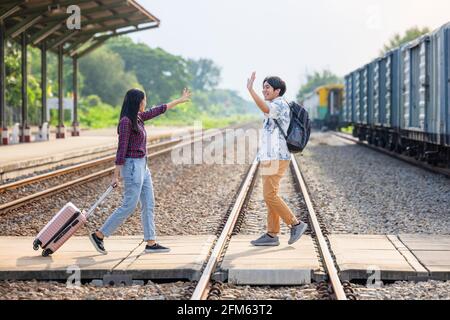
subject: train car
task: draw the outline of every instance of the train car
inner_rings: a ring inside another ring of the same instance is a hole
[[[313,121],[313,119],[318,119],[319,116],[318,113],[319,97],[315,91],[313,91],[305,96],[304,100],[301,102],[303,106],[308,112],[311,121]],[[313,126],[316,126],[315,122],[313,122]]]
[[[345,78],[345,107],[342,113],[341,125],[353,125],[354,130],[353,134],[361,140],[366,140],[370,143],[432,163],[443,163],[450,167],[450,23],[435,31],[388,52],[383,56],[349,74]]]
[[[340,84],[333,84],[319,87],[307,96],[303,102],[304,107],[308,112],[314,128],[322,130],[336,130],[339,126],[341,122],[340,118],[343,106],[343,98],[344,86]]]
[[[444,126],[446,130],[442,130],[443,133],[445,131],[445,137],[441,137],[442,140],[445,141],[444,144],[447,149],[447,160],[450,162],[450,107],[450,25],[447,25],[447,28],[445,28],[444,61],[444,71],[442,75],[444,86],[441,95],[442,102],[445,106],[445,108],[441,110],[441,126]]]
[[[374,64],[370,63],[361,68],[356,71],[355,81],[356,85],[354,94],[356,95],[355,106],[355,118],[353,134],[361,140],[366,140],[371,138],[371,131],[373,124],[373,109],[374,101],[373,97],[374,93]]]
[[[356,124],[357,114],[356,112],[357,110],[356,106],[358,105],[359,101],[358,99],[357,101],[357,92],[356,88],[357,80],[357,72],[354,72],[350,74],[351,80],[351,84],[352,90],[351,94],[352,98],[351,111],[351,116],[352,124]]]
[[[358,135],[357,129],[355,128],[361,127],[361,101],[363,98],[363,91],[361,70],[359,69],[353,73],[354,83],[353,81],[354,87],[354,94],[353,119],[355,127],[354,134]]]
[[[428,144],[427,149],[428,157],[434,161],[442,159],[446,159],[450,164],[450,23],[442,27],[431,35],[430,52],[430,62],[431,86],[429,90],[431,106],[426,115],[430,118],[427,122],[429,126],[429,131],[432,135],[431,139],[427,140]]]
[[[352,112],[353,96],[352,79],[351,75],[347,75],[344,79],[344,98],[342,112],[341,117],[341,121],[342,127],[348,127],[352,122]]]
[[[401,49],[395,49],[386,53],[384,56],[377,59],[373,62],[373,96],[372,94],[373,107],[372,126],[367,139],[370,143],[390,149],[394,150],[399,148],[400,102],[400,78],[401,70],[400,57]]]
[[[432,107],[430,99],[431,80],[431,37],[426,35],[410,43],[402,49],[402,63],[403,61],[402,76],[403,82],[402,103],[401,107],[403,114],[401,125],[402,136],[404,144],[413,147],[412,141],[425,141],[434,142],[435,136],[433,136],[435,129],[433,125]]]
[[[401,124],[401,145],[406,153],[417,158],[431,162],[450,161],[450,155],[448,139],[449,127],[448,101],[449,79],[449,41],[450,23],[441,28],[410,43],[402,49],[402,83],[403,87],[401,109],[402,113]]]

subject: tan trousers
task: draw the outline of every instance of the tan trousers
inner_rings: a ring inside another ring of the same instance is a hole
[[[268,209],[267,225],[268,229],[268,233],[276,235],[280,232],[280,217],[288,225],[294,225],[298,223],[298,221],[293,213],[278,194],[280,181],[289,166],[290,160],[274,160],[270,161],[265,161],[261,162],[261,171],[263,186],[264,199]]]

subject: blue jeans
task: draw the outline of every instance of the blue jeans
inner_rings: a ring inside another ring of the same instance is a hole
[[[123,200],[121,207],[117,208],[100,229],[101,232],[107,237],[113,234],[116,229],[133,213],[139,201],[141,205],[141,219],[144,231],[144,241],[156,240],[156,236],[154,218],[154,197],[153,188],[150,170],[147,166],[147,157],[142,158],[126,158],[125,163],[120,171],[123,178],[124,190]]]

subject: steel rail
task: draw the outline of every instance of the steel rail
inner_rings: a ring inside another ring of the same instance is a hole
[[[4,214],[14,208],[21,206],[30,201],[35,199],[42,198],[69,188],[73,186],[105,176],[111,173],[115,170],[115,166],[111,167],[103,170],[80,178],[48,189],[4,204],[0,205],[0,215]],[[191,136],[189,141],[183,143],[154,152],[148,155],[149,159],[171,151],[194,143],[221,133],[221,131],[217,132],[213,132],[205,135],[202,132],[201,137],[194,138],[193,141]]]
[[[115,155],[113,155],[104,157],[92,160],[75,165],[60,169],[38,175],[29,178],[23,179],[7,184],[0,185],[0,194],[6,191],[13,190],[23,186],[29,185],[36,182],[40,182],[50,178],[78,171],[84,169],[97,166],[115,159]],[[149,152],[153,149],[163,147],[175,143],[179,142],[183,140],[183,138],[181,138],[154,143],[151,141],[158,140],[169,136],[161,136],[154,139],[150,140],[150,144],[148,144],[147,149]],[[193,138],[197,136],[201,133],[193,135]],[[110,149],[112,150],[116,150],[116,147]]]
[[[206,300],[210,288],[208,286],[212,275],[217,265],[228,239],[230,238],[239,215],[245,200],[250,190],[252,183],[255,178],[259,163],[255,160],[252,164],[241,187],[232,209],[225,225],[219,237],[209,258],[206,266],[201,276],[191,297],[191,300]]]
[[[307,206],[313,230],[316,236],[319,245],[319,249],[324,261],[324,265],[329,276],[329,279],[332,285],[337,300],[347,300],[346,296],[331,254],[324,236],[321,230],[319,222],[307,190],[306,185],[299,168],[296,158],[292,154],[291,159],[291,164],[293,167],[295,174],[297,180],[301,189],[305,202]]]

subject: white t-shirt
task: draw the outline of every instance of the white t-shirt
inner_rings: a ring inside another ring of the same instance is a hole
[[[289,127],[290,119],[290,109],[288,103],[280,97],[279,97],[269,102],[266,102],[269,109],[269,113],[264,115],[265,117],[261,134],[260,135],[260,146],[257,159],[259,161],[282,160],[290,160],[291,156],[284,137],[275,123],[273,119],[276,119],[286,134]]]

